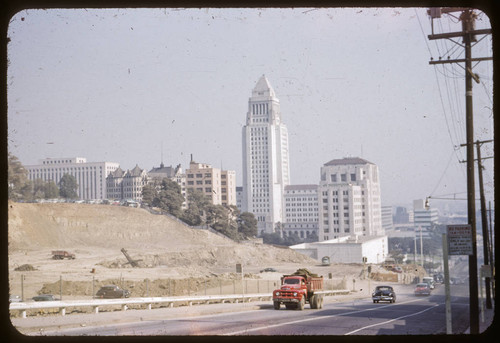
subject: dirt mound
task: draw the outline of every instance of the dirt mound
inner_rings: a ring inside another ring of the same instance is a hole
[[[29,264],[24,264],[14,269],[16,271],[33,271],[37,270],[36,268]]]
[[[30,204],[9,202],[8,236],[9,240],[9,253],[32,251],[67,250],[76,251],[98,251],[102,258],[97,264],[109,268],[131,268],[124,256],[118,252],[124,247],[133,260],[140,259],[142,267],[150,268],[159,266],[178,267],[194,266],[201,269],[215,266],[220,267],[233,266],[237,263],[242,263],[248,266],[259,266],[277,263],[293,263],[314,264],[315,261],[290,249],[279,249],[268,245],[248,243],[238,243],[205,230],[194,229],[166,216],[152,214],[143,209],[106,205],[76,204],[65,203],[49,204]],[[77,253],[77,260],[86,257]]]

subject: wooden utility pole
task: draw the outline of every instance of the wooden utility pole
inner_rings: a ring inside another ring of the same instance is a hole
[[[483,246],[484,264],[485,265],[489,266],[489,239],[487,218],[485,197],[484,193],[483,178],[482,171],[483,167],[481,159],[481,155],[480,146],[482,142],[477,141],[476,144],[477,152],[478,168],[478,172],[480,192],[481,215],[482,223]],[[485,279],[486,305],[487,310],[492,308],[490,286],[490,278],[488,275]]]
[[[476,34],[490,34],[492,29],[480,30],[475,30],[475,21],[476,15],[472,9],[468,8],[432,8],[428,12],[432,19],[441,17],[441,14],[449,14],[453,12],[461,12],[459,19],[462,23],[462,31],[435,35],[434,32],[428,36],[429,40],[444,39],[462,37],[465,50],[465,59],[455,60],[441,60],[428,62],[431,64],[458,63],[465,62],[466,127],[467,165],[467,183],[468,223],[471,227],[472,231],[472,255],[469,255],[469,284],[470,334],[479,334],[479,312],[478,289],[477,250],[475,200],[474,157],[473,107],[472,86],[472,78],[479,84],[479,78],[472,70],[472,61],[492,60],[488,57],[479,59],[473,58],[471,52],[472,42],[476,42]]]

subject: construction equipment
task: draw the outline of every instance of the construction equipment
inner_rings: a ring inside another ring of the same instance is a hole
[[[59,250],[57,251],[52,251],[52,259],[58,260],[67,259],[75,259],[75,254],[64,251]]]
[[[138,259],[136,260],[132,259],[125,249],[123,248],[122,247],[121,251],[124,255],[128,261],[128,262],[124,264],[129,264],[133,267],[140,267],[138,263],[138,262],[142,261],[142,259]]]

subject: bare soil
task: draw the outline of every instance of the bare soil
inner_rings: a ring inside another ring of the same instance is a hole
[[[20,295],[24,291],[24,298],[28,299],[37,294],[59,294],[62,281],[64,295],[68,298],[92,294],[93,287],[113,283],[132,288],[135,295],[162,296],[168,291],[175,296],[172,284],[175,279],[177,293],[184,295],[188,286],[194,291],[207,287],[230,287],[231,281],[242,277],[236,273],[236,264],[242,264],[245,279],[278,280],[283,273],[291,273],[300,268],[306,268],[320,275],[330,275],[333,279],[360,278],[362,268],[360,264],[347,265],[339,264],[323,267],[315,260],[287,248],[281,248],[254,242],[239,243],[206,230],[192,228],[164,215],[154,215],[143,209],[106,205],[60,203],[38,204],[9,202],[8,217],[8,244],[10,293]],[[52,260],[51,250],[65,250],[77,255],[75,260]],[[139,260],[139,268],[132,267],[121,251],[124,247],[133,260]],[[259,273],[264,267],[274,267],[279,271],[275,273]]]

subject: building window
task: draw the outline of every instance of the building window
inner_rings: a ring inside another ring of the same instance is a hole
[[[356,181],[356,174],[352,173],[354,174],[351,174],[351,181]]]
[[[331,177],[331,181],[333,182],[337,182],[337,175],[336,174],[332,174]]]
[[[347,175],[345,174],[341,174],[341,180],[342,182],[346,182],[347,180]]]

